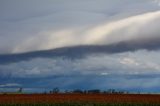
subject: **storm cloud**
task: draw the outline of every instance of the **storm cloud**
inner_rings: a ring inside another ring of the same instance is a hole
[[[82,1],[82,2],[72,2],[65,4],[62,2],[54,1],[56,2],[47,1],[54,5],[52,10],[50,5],[45,3],[43,4],[47,7],[44,7],[43,11],[47,11],[48,7],[54,14],[49,13],[44,15],[36,16],[29,16],[35,13],[40,14],[40,10],[36,10],[36,7],[31,5],[31,10],[33,7],[33,11],[27,9],[26,5],[24,9],[27,13],[25,14],[20,11],[21,15],[17,18],[16,14],[4,14],[5,11],[11,12],[18,11],[13,2],[10,8],[16,8],[12,10],[5,8],[4,6],[2,11],[3,17],[1,17],[2,26],[0,40],[1,41],[0,48],[0,54],[8,54],[29,52],[42,50],[46,50],[59,48],[66,47],[84,45],[82,46],[89,45],[105,45],[116,44],[121,42],[125,42],[134,39],[141,40],[145,39],[149,40],[149,38],[154,39],[155,37],[159,37],[160,13],[157,9],[159,8],[156,1],[148,0],[146,1],[136,2],[124,0],[122,2],[118,1],[99,1],[92,2],[88,0],[86,5],[99,3],[96,5],[97,9],[95,9],[91,6],[85,8],[86,10],[80,8],[81,4],[83,6],[86,2]],[[124,4],[121,3],[125,3],[133,6],[133,10],[127,6],[125,7],[120,7]],[[139,12],[132,11],[137,8],[139,8]],[[23,2],[18,2],[21,4],[19,8],[24,5]],[[109,11],[114,12],[115,15],[111,15]],[[114,9],[110,5],[108,4],[118,7]],[[8,16],[12,16],[12,20],[9,19]],[[105,3],[109,6],[107,8],[106,5],[101,5]],[[151,8],[146,9],[149,4]],[[38,26],[37,23],[44,23]],[[64,18],[64,23],[60,18]],[[79,6],[76,8],[73,6],[75,5]],[[28,19],[22,18],[28,16]],[[56,13],[53,10],[55,10],[58,9]],[[8,7],[7,2],[3,2],[7,5]],[[67,7],[67,10],[62,10]],[[72,23],[65,23],[68,21]],[[55,6],[56,3],[59,7]],[[68,7],[69,4],[72,7]],[[94,12],[89,12],[92,10]],[[96,17],[96,19],[92,18]]]
[[[97,54],[114,54],[126,52],[135,52],[139,50],[145,50],[152,51],[156,50],[156,51],[160,49],[160,37],[151,37],[146,38],[130,40],[108,45],[91,45],[79,46],[67,47],[59,48],[51,50],[38,51],[34,52],[25,53],[19,54],[14,54],[0,55],[0,63],[3,64],[11,63],[21,61],[29,60],[35,58],[52,58],[61,57],[71,59],[78,59],[87,57],[88,55]]]
[[[1,0],[0,3],[0,77],[0,92],[7,88],[10,90],[13,88],[22,87],[29,91],[35,91],[41,89],[50,89],[53,87],[60,87],[63,89],[75,89],[73,88],[92,89],[96,88],[103,89],[114,88],[132,90],[136,91],[140,90],[145,91],[159,91],[160,60],[159,58],[160,50],[160,0],[66,0],[29,0],[25,1],[19,0]],[[29,82],[35,82],[32,84]],[[123,87],[120,85],[123,83]],[[91,84],[93,86],[87,86]]]
[[[0,75],[3,77],[17,77],[15,78],[22,77],[32,78],[36,77],[63,76],[68,76],[73,75],[71,76],[84,75],[100,75],[104,76],[111,75],[125,75],[139,75],[160,74],[160,69],[159,64],[160,66],[159,58],[156,57],[159,56],[159,51],[151,51],[149,52],[145,50],[142,51],[130,52],[121,53],[117,54],[107,54],[109,55],[103,54],[95,54],[89,55],[84,58],[74,59],[70,59],[62,57],[57,57],[43,58],[41,57],[33,58],[29,60],[25,60],[17,62],[12,62],[8,64],[1,64],[0,67]]]

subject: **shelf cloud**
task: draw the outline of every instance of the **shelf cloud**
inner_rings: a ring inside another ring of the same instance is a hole
[[[153,48],[149,46],[151,46],[155,46],[158,47],[160,42],[159,43],[160,35],[159,37],[160,30],[159,32],[160,18],[160,11],[155,11],[157,12],[151,12],[135,16],[133,16],[123,19],[117,21],[109,22],[105,24],[100,25],[86,29],[82,30],[77,29],[57,31],[57,32],[53,31],[49,31],[41,34],[37,36],[33,36],[28,38],[22,39],[23,42],[17,42],[17,44],[13,47],[12,47],[10,52],[6,52],[7,53],[21,53],[34,51],[41,50],[46,50],[65,47],[75,46],[79,46],[79,45],[83,46],[88,45],[117,45],[117,47],[119,47],[118,45],[123,43],[123,42],[130,46],[131,45],[133,44],[134,48],[145,48],[145,45],[150,47],[147,48]],[[125,44],[124,47],[125,49]],[[124,48],[119,48],[122,49]],[[1,51],[4,52],[5,52],[5,51]]]
[[[89,89],[87,88],[102,88],[106,87],[118,88],[120,84],[124,83],[125,85],[124,89],[134,90],[145,89],[156,91],[158,91],[159,86],[160,64],[159,58],[160,48],[160,0],[67,0],[67,2],[64,0],[29,0],[25,1],[19,0],[0,0],[0,14],[1,12],[0,22],[0,92],[4,88],[25,87],[31,90],[48,87],[55,84],[58,86],[71,89],[75,87]],[[92,87],[87,86],[92,83]],[[35,82],[33,84],[29,83],[33,81]],[[58,82],[66,82],[62,84]]]
[[[57,8],[59,12],[47,13],[43,15],[31,16],[29,15],[34,15],[33,12],[40,14],[40,10],[34,10],[35,7],[31,5],[31,9],[32,7],[34,11],[26,10],[27,7],[25,6],[24,10],[30,12],[30,14],[26,13],[26,15],[19,10],[22,14],[20,19],[16,16],[12,14],[11,15],[15,21],[4,17],[9,15],[4,14],[5,8],[2,12],[4,15],[1,20],[3,26],[1,30],[0,43],[0,54],[9,54],[30,52],[34,51],[54,49],[58,48],[74,46],[87,45],[105,45],[116,44],[121,42],[125,42],[135,40],[141,41],[148,40],[145,42],[149,42],[149,41],[159,37],[159,33],[160,13],[157,9],[158,8],[157,1],[153,2],[149,2],[149,0],[143,3],[139,1],[139,5],[137,2],[128,1],[124,0],[123,3],[127,3],[134,7],[140,8],[138,13],[135,11],[129,9],[129,7],[124,7],[128,9],[122,8],[120,2],[116,5],[119,9],[113,9],[109,5],[106,7],[101,4],[107,3],[115,5],[115,1],[111,2],[106,2],[102,0],[97,5],[97,11],[92,7],[84,7],[88,10],[83,10],[80,6],[86,2],[82,1],[80,5],[76,2],[72,2],[63,6],[62,10],[59,10],[61,6],[59,2],[56,2],[59,7],[54,7],[54,9]],[[72,3],[78,6],[76,10],[73,11],[72,8],[73,8]],[[150,5],[151,7],[149,11],[145,11],[147,7],[145,5]],[[87,1],[88,4],[97,3],[95,2]],[[49,4],[43,3],[46,5],[52,10]],[[13,3],[10,8],[14,7],[16,4]],[[62,25],[62,17],[64,17],[64,21]],[[24,2],[20,2],[22,7]],[[66,5],[71,5],[70,9]],[[63,8],[67,8],[67,10],[63,10]],[[111,16],[111,12],[115,12]],[[40,26],[36,25],[40,22]],[[8,27],[4,31],[4,27]],[[23,18],[28,16],[28,19]],[[79,18],[84,16],[86,18]],[[44,8],[43,11],[47,11]],[[88,12],[92,10],[94,12]],[[61,17],[58,19],[55,17]],[[8,11],[11,12],[11,10]],[[106,13],[103,12],[106,11]],[[9,30],[9,32],[6,31]]]

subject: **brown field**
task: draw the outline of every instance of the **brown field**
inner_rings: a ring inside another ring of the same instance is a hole
[[[0,97],[0,104],[7,103],[56,103],[73,102],[84,102],[101,103],[156,103],[160,104],[160,95],[156,95],[142,94],[1,94]]]

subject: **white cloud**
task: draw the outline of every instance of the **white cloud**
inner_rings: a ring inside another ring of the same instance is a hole
[[[8,83],[4,84],[0,84],[0,88],[3,87],[20,87],[21,85],[22,84],[14,83]]]
[[[37,3],[37,1],[23,1],[19,1],[20,6],[15,3],[4,2],[5,6],[1,6],[0,12],[3,14],[0,20],[1,23],[0,28],[1,37],[0,35],[0,54],[11,53],[17,53],[33,51],[50,49],[67,46],[81,45],[92,44],[108,44],[130,39],[147,37],[156,36],[159,31],[158,29],[159,25],[159,8],[153,3],[149,0],[141,0],[143,1],[135,0],[137,1],[127,0],[119,1],[115,0],[111,1],[99,0],[92,1],[88,0],[83,1],[73,1],[71,0],[67,2],[63,1],[38,1],[39,5],[33,5]],[[30,3],[30,8],[27,7]],[[146,32],[146,28],[148,29]]]
[[[153,12],[135,16],[130,17],[120,20],[111,22],[87,29],[72,29],[56,31],[51,31],[43,32],[36,36],[29,37],[23,40],[17,45],[13,48],[11,52],[14,53],[26,52],[38,50],[45,50],[57,48],[62,47],[80,45],[94,45],[109,44],[135,39],[140,39],[142,40],[146,38],[159,37],[158,33],[160,33],[159,29],[160,20],[159,22],[160,16],[160,11],[156,11],[158,12]]]
[[[110,74],[106,72],[102,72],[101,74],[102,76],[106,76]]]
[[[131,65],[138,66],[139,64],[137,61],[131,58],[122,58],[124,59],[120,60],[120,64],[121,63],[125,65]]]

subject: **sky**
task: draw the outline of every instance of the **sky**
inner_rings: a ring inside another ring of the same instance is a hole
[[[106,90],[111,88],[121,90],[148,92],[160,92],[160,43],[160,0],[0,0],[0,91],[12,91],[20,87],[24,88],[24,92],[30,92],[43,91],[58,87],[63,90],[76,89],[97,89]]]

